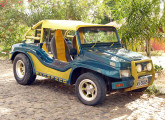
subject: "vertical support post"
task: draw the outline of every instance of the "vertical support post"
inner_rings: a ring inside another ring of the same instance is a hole
[[[43,42],[44,30],[42,26],[41,28],[41,38],[40,43],[44,43]]]

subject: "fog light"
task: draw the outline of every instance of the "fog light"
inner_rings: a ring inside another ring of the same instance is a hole
[[[153,64],[149,63],[147,65],[147,70],[150,71],[152,70],[152,65]]]
[[[139,63],[136,67],[137,67],[137,72],[141,72],[142,71],[142,67]]]

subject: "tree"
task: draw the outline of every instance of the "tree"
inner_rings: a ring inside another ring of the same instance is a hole
[[[9,0],[5,0],[0,2],[0,11],[1,15],[0,20],[0,42],[3,43],[4,47],[6,48],[10,48],[11,45],[15,43],[20,42],[23,38],[22,34],[24,34],[28,27],[25,24],[25,19],[24,19],[26,15],[24,13],[24,9],[22,1],[16,0],[15,1]]]
[[[87,22],[99,23],[104,16],[106,9],[104,9],[104,3],[99,1],[100,0],[89,0],[91,1],[86,0],[80,1],[82,0],[4,0],[0,2],[0,11],[1,15],[0,20],[0,42],[3,43],[5,48],[10,48],[12,44],[17,43],[22,41],[24,37],[24,35],[28,28],[35,24],[41,20],[47,19],[66,20],[79,20]]]
[[[112,3],[112,6],[110,4],[109,6],[111,9],[112,17],[116,20],[118,21],[125,20],[125,25],[124,23],[120,30],[122,35],[122,42],[125,43],[132,43],[132,41],[134,46],[136,43],[137,42],[142,41],[142,44],[144,40],[145,41],[146,49],[147,56],[151,57],[150,50],[151,52],[150,42],[151,38],[158,37],[159,33],[159,29],[161,25],[160,22],[160,0],[140,0],[142,1],[136,0],[118,0],[120,1],[114,0],[115,1],[109,0],[109,4]],[[115,5],[115,8],[112,8],[114,7]]]

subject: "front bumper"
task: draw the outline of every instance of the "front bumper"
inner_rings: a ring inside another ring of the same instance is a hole
[[[128,78],[123,78],[122,81],[118,82],[112,82],[112,89],[119,89],[132,87],[134,84],[135,79],[132,77]],[[150,83],[152,79],[152,75],[147,75],[139,77],[140,78],[146,77],[148,80],[148,85]],[[118,85],[121,84],[123,85],[119,87]],[[142,87],[146,87],[144,86],[139,86]],[[148,86],[147,84],[146,86]]]
[[[113,82],[112,85],[112,89],[118,89],[125,88],[124,91],[131,91],[137,89],[146,87],[150,86],[153,82],[155,78],[155,74],[154,67],[152,61],[153,60],[143,60],[139,61],[131,61],[131,67],[132,77],[130,78],[123,78],[122,81],[118,82]],[[142,72],[138,73],[137,71],[136,64],[139,63],[144,63],[142,62],[147,62],[152,64],[152,69],[151,71],[143,70]],[[141,86],[137,85],[139,80],[141,80],[139,79],[144,77],[147,77],[148,81],[148,84],[142,85]]]

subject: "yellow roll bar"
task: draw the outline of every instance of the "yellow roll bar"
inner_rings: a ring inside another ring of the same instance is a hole
[[[29,39],[40,40],[40,37],[29,36],[25,36],[25,39]]]

